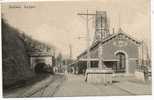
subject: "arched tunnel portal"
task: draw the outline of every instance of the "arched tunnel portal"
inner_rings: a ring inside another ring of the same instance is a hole
[[[47,64],[43,63],[37,63],[34,68],[35,73],[39,74],[40,73],[44,73],[46,68],[48,67]]]

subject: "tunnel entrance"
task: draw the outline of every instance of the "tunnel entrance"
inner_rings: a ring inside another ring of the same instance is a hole
[[[36,63],[35,69],[35,73],[41,74],[39,73],[44,73],[46,68],[47,68],[47,65],[44,63],[38,63],[37,65]]]

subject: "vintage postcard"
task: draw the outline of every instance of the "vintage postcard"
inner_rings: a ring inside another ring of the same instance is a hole
[[[97,0],[93,1],[89,0],[84,1],[53,1],[31,2],[9,2],[1,3],[1,7],[2,51],[2,82],[3,96],[4,98],[47,97],[66,97],[89,96],[123,96],[146,95],[152,95],[151,47],[150,16],[150,0]]]

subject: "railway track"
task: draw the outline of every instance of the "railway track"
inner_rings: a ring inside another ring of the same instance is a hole
[[[53,84],[52,82],[50,86],[49,84],[48,87],[43,90],[41,94],[42,97],[49,97],[50,95],[50,97],[54,95],[59,89],[59,88],[63,82],[66,78],[64,75],[63,77],[57,78],[58,79],[54,80]],[[52,91],[51,92],[51,90],[52,90]]]
[[[55,87],[51,89],[54,89],[49,92],[53,91],[51,92],[54,92],[49,95],[51,96],[55,93],[56,89],[58,89],[60,85],[62,82],[62,80],[63,82],[65,78],[64,75],[58,75],[60,74],[56,75],[48,82],[44,84],[42,84],[44,85],[39,87],[39,88],[33,90],[32,88],[29,92],[22,94],[23,95],[18,97],[43,97],[47,95],[45,93],[47,89],[52,87],[52,84],[54,84],[53,87]]]

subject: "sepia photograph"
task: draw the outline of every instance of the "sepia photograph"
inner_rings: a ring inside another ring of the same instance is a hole
[[[95,96],[146,96],[152,95],[152,83],[151,46],[150,5],[150,0],[94,0],[96,1],[88,0],[80,0],[74,1],[68,0],[70,1],[61,1],[13,2],[7,2],[1,3],[1,30],[2,52],[2,94],[3,98],[14,98],[55,97],[72,97]]]

